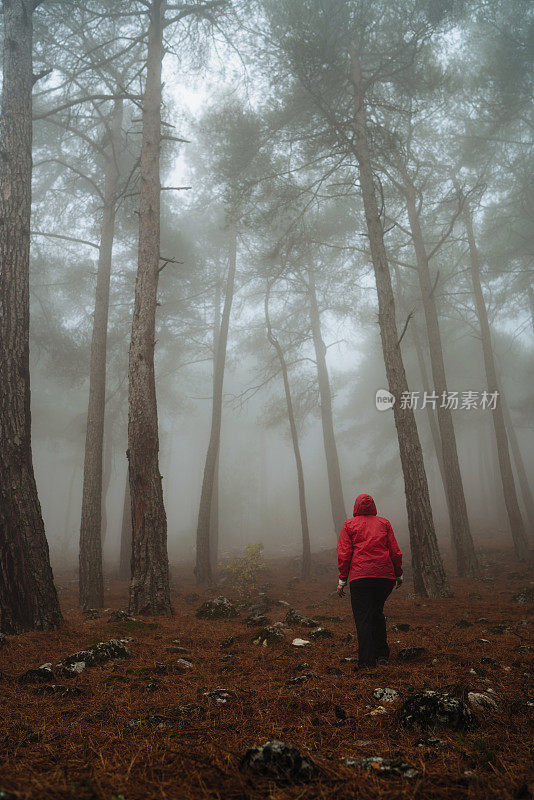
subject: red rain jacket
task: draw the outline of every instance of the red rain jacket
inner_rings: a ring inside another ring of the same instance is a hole
[[[339,572],[339,579],[344,581],[367,577],[396,578],[402,576],[402,555],[390,523],[387,519],[378,516],[373,498],[367,494],[361,494],[356,499],[352,518],[345,521],[337,545]]]

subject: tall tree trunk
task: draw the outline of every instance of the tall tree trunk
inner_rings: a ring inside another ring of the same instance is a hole
[[[471,534],[457,448],[455,432],[451,412],[447,405],[447,397],[448,393],[442,343],[432,281],[430,273],[427,254],[419,218],[416,207],[416,194],[415,187],[404,164],[399,160],[399,169],[402,177],[411,233],[417,262],[419,282],[423,303],[434,387],[434,391],[437,395],[437,415],[442,451],[446,494],[451,526],[452,544],[456,559],[458,574],[462,576],[478,574],[480,569]]]
[[[108,419],[108,424],[105,425],[104,448],[103,464],[102,483],[101,512],[101,542],[103,547],[106,540],[108,529],[107,502],[107,498],[111,481],[113,462],[113,444],[111,436],[111,423]]]
[[[130,613],[171,613],[167,543],[167,526],[158,456],[159,450],[158,417],[154,368],[155,322],[160,255],[160,191],[161,85],[163,23],[165,0],[153,0],[150,4],[150,23],[148,35],[147,71],[142,114],[142,146],[140,167],[139,250],[129,361],[129,390],[128,455],[132,522],[132,574],[129,604]]]
[[[534,533],[534,500],[532,494],[519,443],[515,429],[504,393],[501,390],[501,399],[505,420],[506,428],[515,465],[519,484],[527,517],[531,535]]]
[[[120,151],[123,103],[119,99],[114,105],[110,146],[106,154],[104,202],[101,231],[91,349],[88,408],[86,430],[79,556],[79,605],[84,608],[101,608],[103,604],[102,536],[102,471],[105,407],[107,337],[109,303],[109,293],[118,181],[119,177],[117,160]]]
[[[409,407],[403,408],[400,400],[403,393],[409,391],[399,342],[395,316],[395,306],[388,261],[383,238],[383,229],[377,202],[367,136],[366,116],[360,66],[355,50],[352,46],[350,51],[354,92],[354,102],[355,154],[358,162],[360,183],[366,219],[377,290],[379,311],[378,315],[385,366],[389,390],[396,400],[393,409],[404,479],[415,591],[419,595],[437,597],[451,596],[450,590],[438,546],[435,530],[422,451],[413,410]]]
[[[518,502],[511,462],[505,425],[502,403],[498,401],[493,412],[493,419],[500,471],[505,503],[516,556],[520,560],[526,560],[528,552],[528,544],[523,521]],[[464,219],[468,238],[472,279],[477,317],[480,327],[488,393],[498,392],[498,383],[490,330],[486,307],[480,277],[480,267],[478,251],[474,235],[471,212],[466,201],[464,205]]]
[[[334,430],[332,408],[332,399],[330,383],[326,360],[326,347],[322,337],[320,315],[317,300],[314,269],[308,268],[308,294],[311,326],[316,358],[321,409],[321,414],[323,438],[327,467],[332,515],[336,538],[340,533],[346,518],[338,454]]]
[[[210,438],[206,457],[197,526],[196,553],[196,563],[195,572],[197,583],[202,584],[211,583],[212,579],[210,552],[210,523],[215,475],[219,451],[222,411],[223,388],[230,314],[233,300],[236,266],[237,235],[235,222],[232,222],[230,228],[230,241],[229,264],[226,284],[225,297],[218,338],[213,385],[212,417]]]
[[[288,417],[297,472],[299,504],[301,522],[302,542],[302,551],[301,574],[303,578],[309,578],[311,574],[311,553],[307,510],[304,477],[298,434],[290,388],[287,365],[283,350],[279,342],[273,333],[269,312],[269,295],[270,287],[268,285],[265,298],[265,315],[268,341],[274,348],[278,358],[282,374]]]
[[[426,405],[427,418],[430,429],[436,457],[445,494],[446,503],[448,501],[445,485],[445,479],[442,450],[439,429],[434,410],[431,404]],[[410,333],[417,358],[422,383],[423,391],[430,392],[430,383],[421,341],[417,325],[414,318],[410,324]],[[398,267],[394,264],[394,270],[396,278],[396,294],[399,299],[402,313],[408,317],[408,307],[405,298],[402,286],[402,281],[399,272]]]
[[[2,96],[0,122],[0,483],[0,629],[6,633],[18,633],[34,629],[52,629],[58,627],[62,618],[49,560],[49,552],[33,470],[31,436],[29,349],[29,261],[32,161],[32,23],[33,3],[29,0],[3,0],[4,39]]]
[[[130,580],[131,576],[132,535],[132,526],[131,507],[128,472],[126,476],[121,530],[119,569],[119,578],[122,580]]]
[[[212,572],[216,569],[218,561],[219,539],[219,466],[220,460],[218,451],[216,461],[210,515],[210,560]],[[215,393],[216,359],[220,329],[221,284],[217,279],[214,308],[213,347],[213,393]]]

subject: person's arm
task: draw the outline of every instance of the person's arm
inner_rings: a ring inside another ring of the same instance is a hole
[[[393,564],[397,586],[403,581],[402,555],[394,534],[391,524],[388,522],[387,540],[390,557]]]
[[[352,539],[345,523],[344,523],[337,546],[339,574],[338,589],[338,593],[342,595],[344,586],[346,585],[348,578],[353,551],[353,544]]]

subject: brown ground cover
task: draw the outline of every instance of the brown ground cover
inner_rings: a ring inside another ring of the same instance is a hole
[[[316,578],[309,583],[291,582],[291,565],[271,562],[264,578],[270,598],[285,600],[333,631],[334,636],[300,649],[291,646],[292,637],[308,638],[309,629],[293,627],[283,644],[267,648],[252,644],[254,632],[241,618],[221,621],[198,620],[194,614],[205,593],[196,602],[186,596],[196,590],[189,566],[173,569],[174,617],[129,623],[108,623],[109,612],[88,620],[76,609],[77,588],[72,575],[57,575],[66,623],[61,631],[11,637],[0,653],[0,789],[21,798],[79,798],[97,800],[149,798],[399,798],[531,798],[534,794],[532,747],[534,731],[534,653],[523,646],[532,643],[532,605],[516,603],[512,595],[533,580],[530,567],[514,563],[509,553],[488,549],[483,580],[453,579],[454,599],[428,601],[413,597],[411,580],[393,593],[386,607],[392,659],[388,665],[358,673],[342,658],[356,655],[356,645],[341,641],[354,628],[348,600],[331,596],[337,579],[332,552],[317,557]],[[412,690],[447,687],[466,700],[468,692],[492,688],[499,696],[499,712],[476,712],[480,724],[472,732],[436,731],[450,745],[444,750],[416,746],[422,734],[399,728],[395,711]],[[83,688],[83,697],[38,696],[16,680],[23,672],[44,662],[56,662],[93,642],[131,635],[130,658],[88,668],[76,678],[55,678],[58,683]],[[296,747],[317,766],[317,777],[309,784],[283,785],[241,773],[237,767],[245,750],[276,738]],[[341,765],[342,757],[380,756],[401,758],[420,771],[417,778],[390,777]],[[193,669],[183,674],[155,674],[156,662],[170,663],[181,656],[167,650],[174,638],[191,651]],[[387,706],[387,713],[374,716],[368,713],[380,703],[371,694],[377,686],[397,689],[401,700]],[[126,585],[112,580],[106,594],[109,609],[126,607]],[[429,654],[415,663],[403,663],[396,657],[400,649],[412,645],[425,647]],[[233,694],[227,704],[217,705],[203,693],[225,687]],[[287,686],[288,679],[305,671],[316,674],[305,683]],[[284,619],[287,608],[274,604],[268,615],[275,621]],[[395,631],[394,623],[409,623],[409,631]],[[221,647],[222,640],[231,635],[236,641],[229,647]],[[489,655],[502,666],[480,662]],[[341,708],[348,718],[339,719]]]

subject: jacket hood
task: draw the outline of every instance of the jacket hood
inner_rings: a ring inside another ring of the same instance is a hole
[[[372,497],[368,494],[360,494],[356,499],[353,512],[353,516],[364,515],[376,515],[377,511],[375,503]]]

